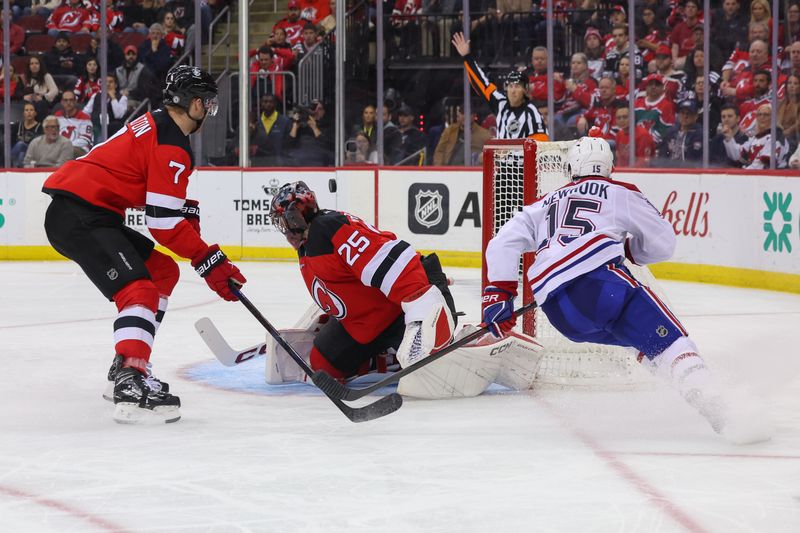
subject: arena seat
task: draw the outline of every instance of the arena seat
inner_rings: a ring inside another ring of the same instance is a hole
[[[24,16],[20,16],[15,22],[25,30],[26,34],[38,34],[46,32],[46,18],[39,15],[26,15]]]
[[[32,54],[41,55],[52,48],[55,42],[55,37],[45,34],[31,34],[26,37],[25,46],[28,54]]]

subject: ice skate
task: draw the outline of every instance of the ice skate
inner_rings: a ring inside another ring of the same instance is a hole
[[[705,394],[696,389],[689,392],[686,397],[687,402],[695,408],[710,424],[714,430],[732,444],[747,445],[770,440],[772,429],[768,420],[752,402],[737,402],[732,404],[724,399],[718,394]]]
[[[114,394],[115,411],[113,416],[115,421],[119,423],[132,424],[143,422],[175,422],[180,419],[180,399],[161,389],[150,385],[155,382],[134,368],[121,368],[116,375]]]
[[[114,392],[116,376],[122,366],[123,359],[123,355],[115,355],[107,376],[107,385],[102,397],[107,401],[114,402]],[[167,393],[169,392],[169,384],[154,377],[152,373],[152,365],[149,361],[147,364],[147,375],[145,378],[152,389]]]

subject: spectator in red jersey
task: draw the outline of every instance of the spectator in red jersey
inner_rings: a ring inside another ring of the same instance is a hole
[[[629,85],[630,81],[630,60],[626,53],[618,62],[617,70],[615,78],[617,83],[615,88],[615,92],[618,97],[622,97],[627,99],[630,87]]]
[[[164,29],[161,24],[155,23],[149,28],[148,38],[139,46],[138,53],[138,58],[155,76],[159,80],[164,79],[172,64],[173,59],[170,48],[164,41]]]
[[[589,108],[592,95],[597,87],[597,83],[590,75],[588,69],[588,61],[584,53],[574,53],[571,60],[571,77],[563,82],[567,92],[565,101],[560,110],[555,114],[554,121],[557,132],[557,138],[574,138],[576,123],[579,115]],[[560,75],[555,79],[561,79]]]
[[[294,65],[295,57],[292,47],[288,41],[285,29],[281,28],[274,28],[272,34],[264,44],[272,49],[273,55],[282,60],[279,62],[284,70],[291,70]]]
[[[722,87],[725,88],[725,82],[730,82],[738,76],[748,65],[749,55],[749,51],[751,44],[757,40],[767,43],[767,37],[769,33],[768,27],[765,23],[757,22],[753,22],[748,25],[748,36],[747,41],[739,43],[725,63],[722,68]]]
[[[740,74],[727,85],[723,84],[721,90],[724,97],[731,98],[735,98],[738,102],[742,102],[747,99],[755,96],[754,77],[755,73],[762,70],[769,72],[771,75],[771,69],[770,58],[768,54],[768,45],[764,41],[756,40],[751,44],[748,65]],[[781,74],[778,79],[778,85],[781,86],[785,82],[785,77]]]
[[[756,113],[756,133],[748,138],[743,144],[737,142],[730,131],[726,129],[726,137],[724,144],[729,157],[742,163],[743,168],[755,170],[770,168],[770,157],[774,154],[775,168],[786,168],[788,155],[788,145],[780,128],[776,128],[776,138],[773,144],[771,134],[771,125],[772,109],[770,104],[761,104]]]
[[[87,23],[87,30],[93,33],[99,32],[100,26],[101,8],[99,0],[90,1],[84,0],[84,5],[89,15],[89,19]],[[106,24],[109,32],[116,33],[122,32],[125,27],[123,13],[112,5],[107,5],[106,14]]]
[[[635,161],[634,165],[630,165],[629,153],[629,123],[630,113],[627,103],[623,102],[619,102],[615,114],[615,125],[613,137],[616,147],[616,165],[623,167],[633,166],[640,167],[646,167],[655,153],[656,147],[654,139],[646,128],[640,125],[635,126]]]
[[[644,6],[641,10],[641,16],[639,21],[636,25],[637,38],[636,45],[642,51],[644,64],[647,65],[656,59],[657,50],[662,46],[666,45],[667,39],[661,22],[656,16],[655,7],[651,6]]]
[[[173,58],[179,56],[182,52],[186,43],[186,37],[183,31],[177,25],[175,14],[171,11],[165,11],[162,16],[161,23],[165,32],[164,41],[170,49]]]
[[[309,21],[300,17],[300,9],[299,0],[288,0],[287,6],[288,12],[287,17],[278,21],[273,27],[273,33],[276,28],[282,28],[286,33],[288,43],[293,47],[301,42],[302,38],[302,33],[305,26]]]
[[[672,44],[672,52],[673,62],[676,68],[682,68],[685,61],[685,56],[693,49],[695,45],[692,34],[694,29],[699,25],[702,27],[702,23],[700,15],[700,8],[697,0],[686,0],[684,4],[684,20],[676,25],[670,35],[670,41]]]
[[[332,13],[330,0],[298,0],[300,12],[300,18],[308,20],[312,22],[316,25]]]
[[[70,0],[57,8],[52,12],[47,22],[48,34],[54,36],[63,31],[73,33],[88,32],[91,16],[89,12],[83,6],[81,0]]]
[[[70,140],[74,149],[74,154],[76,158],[86,154],[91,148],[94,140],[93,129],[90,116],[82,111],[77,105],[77,99],[72,91],[64,91],[61,100],[62,109],[55,113],[59,123],[60,134]]]
[[[531,68],[528,74],[528,80],[529,98],[533,101],[547,101],[547,76],[548,54],[547,49],[542,46],[538,46],[533,49],[531,56]],[[557,108],[563,101],[566,90],[562,79],[553,79],[553,97]]]
[[[13,65],[9,65],[10,76],[9,83],[9,92],[11,101],[22,100],[23,85],[20,81],[19,77],[14,71]],[[5,88],[4,84],[5,72],[5,67],[0,67],[0,103],[5,102]]]
[[[94,58],[90,58],[86,63],[85,68],[85,75],[79,78],[73,90],[80,104],[84,104],[96,93],[100,92],[99,73],[98,61]]]
[[[25,29],[9,20],[9,49],[12,54],[18,54],[25,40]],[[2,54],[4,50],[4,45],[3,22],[5,18],[5,11],[0,16],[0,54]]]
[[[610,77],[604,77],[599,81],[597,90],[592,96],[590,108],[577,119],[576,126],[579,136],[583,136],[591,128],[597,128],[599,135],[593,136],[600,136],[607,140],[612,138],[612,128],[614,125],[614,116],[617,105],[618,99],[615,92],[616,82]]]
[[[738,107],[741,115],[740,128],[748,135],[754,135],[757,125],[757,110],[764,104],[771,103],[771,72],[764,70],[759,70],[753,77],[753,85],[754,93],[753,97],[746,100]]]
[[[648,75],[644,80],[645,86],[645,96],[640,97],[635,100],[635,120],[637,125],[641,125],[650,131],[656,143],[660,143],[666,133],[675,123],[675,103],[666,96],[663,79],[658,73]]]
[[[583,51],[587,58],[590,72],[593,77],[598,80],[602,77],[605,63],[605,47],[603,46],[601,34],[597,29],[589,27],[584,36],[584,47]]]
[[[684,71],[673,69],[673,58],[670,50],[667,45],[662,45],[657,48],[655,59],[656,72],[661,75],[664,80],[665,88],[667,94],[670,99],[675,100],[680,93],[685,89],[685,80],[686,76]]]
[[[275,60],[271,48],[264,46],[258,49],[257,61],[251,64],[250,68],[252,100],[254,102],[259,102],[262,96],[268,94],[273,94],[283,102],[284,98],[284,75],[268,75],[282,70],[280,66]]]
[[[416,16],[422,12],[422,5],[421,0],[395,0],[394,6],[391,16],[389,20],[392,28],[392,33],[389,40],[389,48],[393,57],[410,59],[419,55],[420,37],[419,23]]]

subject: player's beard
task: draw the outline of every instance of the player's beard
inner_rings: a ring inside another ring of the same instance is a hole
[[[189,133],[192,134],[197,133],[201,128],[205,120],[208,115],[208,112],[204,110],[203,117],[200,119],[195,119],[187,109],[187,116],[195,122],[195,128]]]

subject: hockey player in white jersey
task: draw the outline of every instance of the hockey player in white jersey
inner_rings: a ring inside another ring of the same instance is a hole
[[[612,180],[610,176],[613,162],[610,146],[601,138],[583,137],[570,149],[565,169],[572,182],[526,206],[504,225],[488,245],[485,254],[489,284],[483,293],[483,320],[498,337],[514,326],[513,301],[517,293],[519,255],[525,252],[536,252],[536,259],[527,274],[536,301],[554,327],[572,341],[631,347],[639,350],[639,360],[653,373],[667,380],[708,420],[715,431],[725,434],[728,414],[714,379],[680,321],[650,289],[640,284],[622,262],[626,258],[635,264],[646,264],[667,260],[673,253],[676,241],[672,227],[634,185]]]

